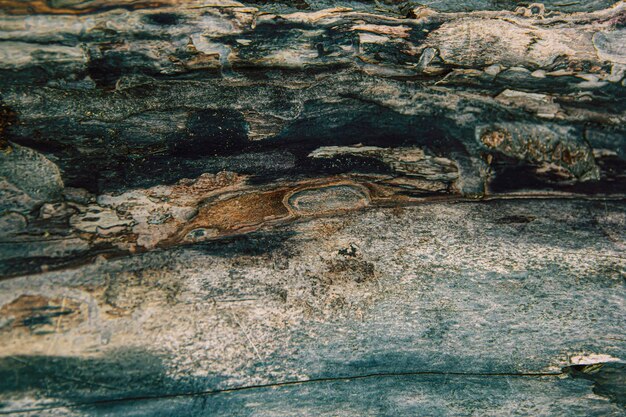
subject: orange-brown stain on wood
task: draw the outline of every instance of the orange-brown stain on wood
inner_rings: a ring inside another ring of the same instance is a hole
[[[291,214],[281,201],[286,189],[280,189],[263,192],[254,192],[240,195],[209,203],[199,208],[197,216],[186,225],[176,239],[189,242],[200,241],[211,238],[246,232],[256,229],[264,224],[288,218]]]

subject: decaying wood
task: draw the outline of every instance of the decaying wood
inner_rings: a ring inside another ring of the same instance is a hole
[[[0,414],[69,415],[624,415],[624,267],[626,120],[626,3],[608,1],[525,3],[504,0],[397,2],[302,0],[268,1],[0,0]]]
[[[0,281],[0,302],[5,323],[2,329],[1,389],[6,412],[42,408],[48,415],[161,414],[359,415],[474,414],[623,415],[624,299],[623,252],[625,212],[623,203],[552,200],[511,200],[485,203],[431,203],[403,209],[387,208],[292,224],[275,231],[95,263],[74,269]]]

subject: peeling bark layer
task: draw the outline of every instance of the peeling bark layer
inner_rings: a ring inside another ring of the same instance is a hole
[[[499,10],[486,3],[469,12],[462,8],[396,4],[325,9],[315,3],[298,12],[299,4],[259,5],[223,2],[209,5],[127,2],[101,4],[97,2],[28,3],[32,14],[24,15],[23,2],[9,3],[0,19],[2,42],[2,170],[5,213],[1,225],[7,238],[25,244],[30,257],[19,253],[0,273],[14,275],[36,270],[48,257],[52,266],[96,253],[129,253],[250,232],[299,219],[376,206],[404,205],[434,198],[474,198],[516,194],[622,196],[624,188],[625,105],[624,96],[624,3],[603,9],[599,3],[583,13],[543,4]],[[43,224],[46,233],[64,237],[67,245],[40,244]],[[326,203],[298,208],[300,198]],[[38,174],[25,178],[17,173],[30,170]]]

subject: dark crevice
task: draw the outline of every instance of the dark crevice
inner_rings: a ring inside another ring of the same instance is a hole
[[[626,407],[626,364],[619,362],[610,362],[606,363],[600,363],[588,365],[574,365],[563,368],[563,372],[573,378],[585,379],[593,382],[593,392],[598,395],[605,397],[623,407]]]

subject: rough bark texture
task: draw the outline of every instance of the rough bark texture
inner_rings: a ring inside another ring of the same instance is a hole
[[[503,0],[395,2],[303,0],[261,1],[0,0],[0,414],[86,415],[625,415],[626,398],[625,273],[626,217],[626,3],[608,1],[525,3]]]

